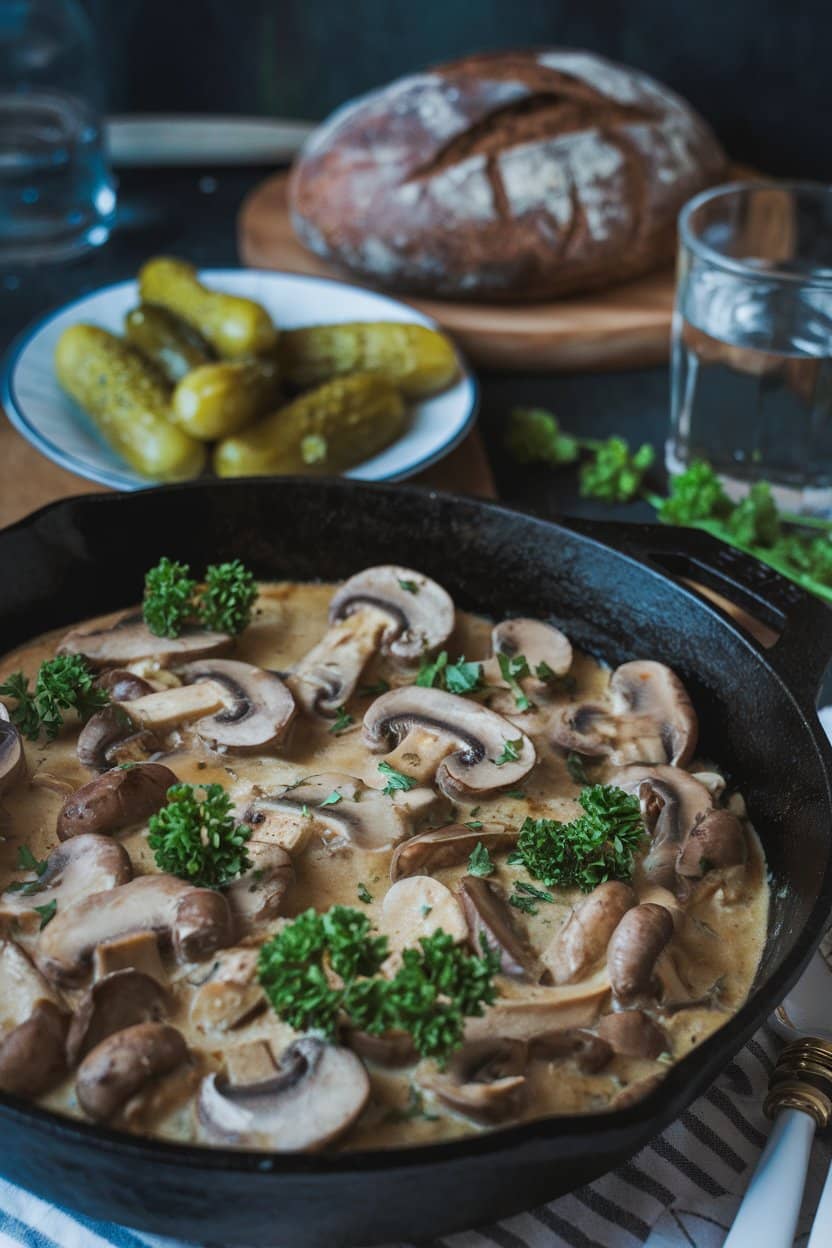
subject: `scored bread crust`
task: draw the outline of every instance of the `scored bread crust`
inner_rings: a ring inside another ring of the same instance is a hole
[[[289,185],[293,227],[304,246],[353,274],[387,288],[446,297],[485,300],[537,300],[610,285],[648,271],[673,256],[677,212],[689,197],[725,175],[726,156],[707,124],[675,93],[646,75],[585,52],[554,48],[475,55],[394,82],[345,105],[312,134],[296,162]]]

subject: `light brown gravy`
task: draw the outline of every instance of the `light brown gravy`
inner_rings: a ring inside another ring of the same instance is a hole
[[[598,1075],[581,1074],[572,1059],[536,1060],[529,1064],[526,1118],[603,1109],[625,1086],[665,1069],[725,1022],[747,997],[765,941],[768,898],[764,859],[754,831],[746,824],[750,853],[743,877],[730,888],[701,886],[686,909],[694,922],[673,939],[669,954],[681,964],[694,996],[720,981],[719,1008],[687,1008],[662,1019],[672,1053],[655,1062],[616,1056]],[[300,714],[287,747],[278,754],[217,756],[185,732],[181,745],[163,758],[183,782],[224,784],[242,810],[253,785],[269,790],[319,772],[338,770],[381,788],[377,757],[361,743],[361,719],[372,697],[353,699],[354,725],[340,736],[331,734],[332,722]],[[16,868],[18,848],[25,843],[39,859],[56,846],[56,818],[67,792],[92,778],[76,757],[77,726],[72,724],[51,745],[25,743],[30,774],[3,797],[0,813],[0,881],[4,887],[20,874]],[[278,584],[263,587],[255,620],[239,640],[233,657],[273,670],[286,670],[324,635],[332,586],[320,584]],[[335,903],[359,907],[376,923],[389,881],[390,852],[365,852],[353,847],[334,852],[314,842],[295,859],[296,880],[283,906],[283,916],[292,916],[311,906],[320,911]],[[483,1129],[425,1093],[426,1115],[406,1116],[414,1069],[390,1070],[370,1065],[372,1097],[360,1120],[339,1143],[340,1148],[396,1147],[464,1136]],[[579,786],[569,777],[562,751],[548,745],[545,733],[531,731],[539,761],[523,785],[525,799],[500,795],[457,810],[459,823],[473,818],[518,827],[526,815],[568,819],[577,815]],[[222,1035],[201,1033],[188,1018],[194,988],[189,981],[204,978],[206,966],[177,967],[167,954],[174,1005],[169,1021],[182,1032],[202,1073],[221,1068],[228,1049],[261,1038],[268,1039],[277,1058],[295,1034],[268,1009],[245,1026]],[[192,1100],[173,1085],[169,1105],[159,1096],[155,1114],[131,1127],[169,1140],[200,1140]],[[554,904],[540,904],[536,915],[515,914],[517,923],[538,951],[548,944],[581,894],[554,888]],[[456,634],[446,646],[450,654],[478,660],[490,654],[490,621],[458,612]],[[48,634],[6,656],[0,663],[0,678],[19,668],[33,677],[42,661],[53,656],[58,634]],[[610,674],[591,658],[576,653],[572,672],[580,699],[603,695]],[[137,874],[155,870],[143,825],[120,836]],[[71,1076],[41,1102],[59,1112],[81,1117]],[[508,892],[514,879],[528,879],[522,868],[508,866],[502,852],[493,878]],[[365,672],[365,682],[403,680],[386,659],[378,659]],[[435,876],[453,890],[465,867],[438,870]],[[21,944],[32,951],[38,934],[27,929],[16,933]],[[515,996],[523,987],[499,976],[500,992]],[[602,765],[593,769],[593,780],[604,780],[612,773]],[[364,906],[357,895],[362,883],[373,898]],[[643,892],[645,884],[637,868],[634,886]],[[281,924],[280,918],[262,933],[264,939]]]

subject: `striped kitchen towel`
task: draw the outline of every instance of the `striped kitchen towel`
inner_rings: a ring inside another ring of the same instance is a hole
[[[771,1028],[763,1027],[706,1094],[691,1106],[666,1132],[619,1169],[565,1197],[492,1226],[452,1235],[419,1248],[638,1248],[718,1248],[723,1242],[770,1126],[762,1114],[762,1102],[781,1041]],[[178,1248],[195,1247],[93,1221],[55,1207],[0,1179],[0,1248]],[[830,1159],[830,1148],[821,1140],[815,1146],[796,1242],[805,1242]],[[213,1243],[202,1248],[233,1248]],[[273,1248],[294,1248],[289,1242]]]

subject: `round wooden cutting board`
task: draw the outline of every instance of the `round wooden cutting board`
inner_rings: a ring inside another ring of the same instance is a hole
[[[481,367],[500,370],[569,371],[643,367],[667,360],[674,289],[674,268],[668,267],[635,281],[605,291],[543,304],[517,305],[470,303],[413,298],[405,300],[433,318],[454,337],[468,358]],[[335,270],[304,248],[296,239],[290,223],[287,204],[287,174],[281,173],[266,180],[244,200],[237,225],[240,259],[250,267],[276,269],[356,281],[349,274]]]

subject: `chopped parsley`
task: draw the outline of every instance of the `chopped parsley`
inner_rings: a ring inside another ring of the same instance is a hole
[[[53,898],[50,902],[41,906],[35,906],[34,909],[40,916],[40,922],[39,929],[42,931],[54,917],[57,911],[57,899]]]
[[[321,801],[319,805],[321,808],[336,805],[342,800],[342,794],[336,789],[328,794],[326,798]]]
[[[573,463],[578,459],[581,443],[576,437],[561,431],[557,419],[552,413],[540,408],[514,408],[510,414],[506,434],[506,447],[519,464],[544,463],[555,466]]]
[[[387,780],[382,792],[387,795],[391,795],[396,791],[409,791],[416,787],[418,783],[416,779],[396,770],[386,762],[382,761],[378,765],[378,769]]]
[[[359,882],[357,889],[357,895],[360,901],[365,904],[370,904],[373,900],[373,896],[363,882]]]
[[[487,847],[482,842],[478,842],[468,858],[467,870],[468,874],[477,877],[486,877],[494,872],[495,867]]]
[[[335,735],[339,735],[342,733],[354,723],[354,719],[352,715],[347,712],[343,705],[337,708],[336,717],[332,725],[329,729],[330,734]]]
[[[531,704],[520,685],[518,680],[531,674],[526,657],[521,654],[510,656],[500,652],[497,656],[501,675],[513,694],[516,706],[522,711],[528,710]]]
[[[249,624],[258,592],[254,576],[239,559],[206,567],[204,587],[200,590],[192,577],[189,565],[162,557],[157,565],[146,573],[142,611],[147,628],[157,636],[177,638],[187,624],[197,623],[206,628],[234,635],[243,631]]]
[[[419,587],[417,583],[408,579],[399,579],[398,584],[404,591],[414,595],[419,593]]]
[[[523,743],[523,737],[512,740],[507,740],[503,742],[503,749],[501,754],[498,758],[494,760],[497,766],[501,766],[514,761],[518,760]]]
[[[589,781],[586,774],[583,756],[576,752],[571,751],[567,754],[566,763],[568,773],[573,782],[582,786],[589,786]]]
[[[611,785],[594,785],[583,789],[578,800],[585,813],[569,823],[548,819],[526,819],[521,827],[516,849],[509,857],[509,864],[524,866],[531,876],[550,886],[577,887],[586,892],[609,879],[629,880],[632,876],[635,851],[645,831],[637,798]]]
[[[434,660],[423,660],[415,681],[416,685],[422,687],[436,687],[458,695],[476,692],[482,688],[482,666],[480,662],[466,661],[463,654],[454,664],[449,663],[447,651],[442,650]]]

